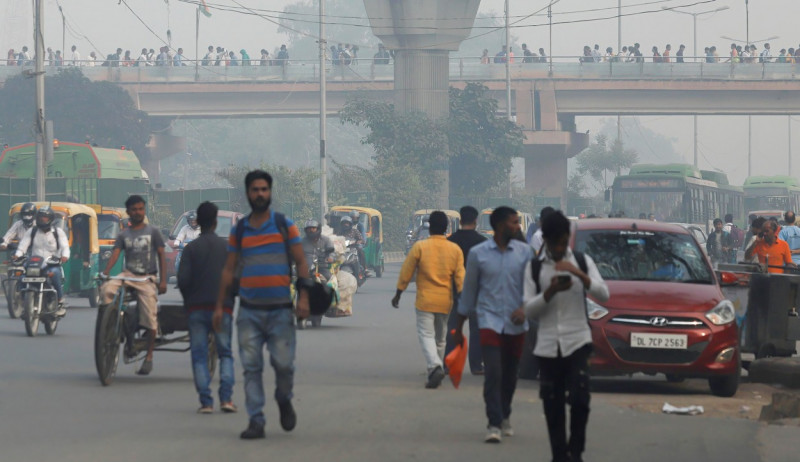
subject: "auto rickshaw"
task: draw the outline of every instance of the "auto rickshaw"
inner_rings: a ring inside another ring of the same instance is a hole
[[[125,208],[106,207],[99,205],[90,205],[95,211],[97,216],[99,247],[100,254],[99,259],[99,271],[104,270],[112,254],[117,237],[120,233],[127,225],[128,216]],[[109,276],[113,276],[121,273],[124,263],[124,257],[122,254],[114,266],[111,270]]]
[[[88,298],[91,307],[97,307],[99,300],[99,290],[97,282],[99,263],[98,217],[94,209],[82,204],[59,202],[34,202],[37,208],[45,206],[50,206],[57,216],[53,225],[59,227],[64,230],[68,238],[71,256],[68,262],[63,265],[64,275],[63,285],[64,293],[68,295],[84,297]],[[19,213],[23,203],[19,203],[12,206],[9,212],[9,225],[20,219]]]
[[[418,232],[422,227],[424,222],[428,221],[430,214],[437,209],[422,209],[414,212],[408,229],[406,233],[406,246],[405,253],[407,254],[413,244],[419,239]],[[460,225],[460,213],[454,210],[441,210],[448,218],[448,227],[445,234],[448,238],[453,233],[459,229]]]
[[[371,269],[378,278],[382,277],[384,270],[383,237],[382,215],[378,210],[370,208],[354,206],[337,206],[331,208],[329,218],[329,224],[334,230],[334,232],[338,232],[341,218],[348,216],[354,211],[359,213],[358,223],[359,229],[364,231],[364,238],[366,242],[364,249],[366,264],[366,269]]]
[[[490,217],[494,209],[492,208],[488,208],[483,210],[482,210],[478,218],[477,231],[483,235],[490,238],[495,234],[491,226]],[[520,219],[521,231],[523,236],[527,235],[528,228],[533,225],[534,221],[531,214],[518,211],[518,215]]]

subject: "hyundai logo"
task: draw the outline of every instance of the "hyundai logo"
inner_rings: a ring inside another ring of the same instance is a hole
[[[667,325],[668,324],[668,320],[666,318],[662,317],[654,317],[650,319],[650,324],[657,327],[662,327]]]

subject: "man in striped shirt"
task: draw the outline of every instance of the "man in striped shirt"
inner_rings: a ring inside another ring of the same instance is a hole
[[[296,316],[301,319],[308,317],[309,307],[307,288],[312,284],[301,243],[300,233],[292,221],[280,214],[270,210],[272,178],[266,171],[254,170],[245,175],[245,186],[252,213],[237,224],[230,233],[227,258],[214,315],[215,327],[222,321],[225,295],[231,290],[235,276],[239,277],[240,308],[237,320],[238,340],[245,380],[246,407],[249,417],[249,427],[239,435],[244,439],[264,438],[265,417],[263,411],[265,397],[262,379],[264,360],[262,353],[265,343],[270,354],[270,363],[275,371],[276,381],[275,399],[278,403],[281,427],[286,431],[292,431],[296,424],[296,415],[291,402],[294,374],[294,362],[296,342],[294,322],[295,318],[290,289],[292,260],[296,265],[298,278],[297,287],[299,291]]]

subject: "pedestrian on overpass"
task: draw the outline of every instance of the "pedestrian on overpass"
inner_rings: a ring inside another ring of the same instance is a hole
[[[209,337],[213,334],[220,366],[219,400],[221,412],[234,413],[238,409],[232,401],[234,381],[234,365],[231,346],[234,299],[230,293],[225,295],[223,305],[223,315],[219,324],[219,330],[215,331],[212,320],[219,289],[222,272],[227,256],[227,242],[216,234],[218,206],[210,202],[203,202],[197,209],[197,221],[200,227],[200,235],[186,246],[182,254],[182,261],[177,274],[177,280],[188,314],[188,323],[193,376],[200,401],[199,414],[213,414],[213,399],[210,385],[212,377],[208,367]]]
[[[527,243],[514,239],[521,229],[518,212],[512,208],[503,206],[494,210],[489,218],[494,234],[493,238],[472,248],[469,253],[463,291],[459,301],[457,326],[453,339],[457,345],[463,340],[463,324],[471,313],[476,312],[480,329],[480,341],[484,365],[484,386],[483,393],[488,421],[488,431],[484,441],[488,443],[500,443],[503,436],[513,436],[514,432],[510,422],[511,405],[517,382],[518,368],[528,324],[521,310],[523,299],[523,279],[525,268],[534,256],[533,250]]]
[[[553,462],[579,462],[584,449],[590,408],[589,371],[592,337],[586,314],[586,295],[601,303],[609,299],[609,290],[590,256],[569,249],[570,221],[560,212],[554,212],[541,220],[545,247],[540,255],[525,270],[525,291],[523,313],[514,312],[515,323],[523,323],[525,318],[539,319],[537,341],[534,353],[540,361],[540,397],[543,403],[552,454]],[[570,434],[567,440],[565,404],[570,404]]]
[[[429,217],[430,237],[415,243],[410,250],[401,270],[397,285],[397,292],[391,302],[394,308],[398,308],[401,294],[408,286],[415,272],[417,273],[416,283],[417,287],[416,307],[417,329],[418,338],[427,364],[427,382],[425,387],[431,389],[438,388],[445,376],[443,363],[449,314],[453,305],[454,293],[461,293],[465,274],[463,254],[461,248],[445,238],[449,220],[443,211],[433,211]]]

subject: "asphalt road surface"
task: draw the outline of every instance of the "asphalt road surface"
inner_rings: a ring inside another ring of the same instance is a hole
[[[476,461],[513,460],[532,462],[551,460],[536,381],[521,381],[514,402],[512,420],[517,435],[493,446],[482,443],[486,422],[481,392],[482,378],[466,375],[458,391],[446,380],[439,390],[424,390],[424,362],[415,333],[413,285],[404,296],[398,311],[389,306],[399,266],[390,265],[383,279],[370,279],[356,296],[353,318],[325,319],[321,329],[299,331],[295,396],[298,424],[291,434],[280,430],[276,405],[267,400],[267,440],[243,441],[237,436],[247,425],[240,367],[237,354],[234,400],[241,410],[238,414],[197,415],[198,401],[193,385],[189,353],[156,352],[153,374],[145,378],[134,375],[135,365],[120,365],[113,385],[101,387],[93,364],[93,336],[96,311],[77,298],[54,336],[25,337],[23,322],[0,315],[0,462],[171,461],[404,461]],[[767,426],[752,419],[761,404],[768,403],[770,388],[744,385],[735,399],[711,397],[704,380],[669,385],[661,378],[595,379],[592,411],[588,433],[587,461],[796,461],[798,427]],[[703,404],[708,409],[704,416],[670,416],[658,412],[664,400],[676,405]],[[266,369],[267,397],[272,396],[273,373]],[[174,290],[162,299],[176,301],[180,297]]]

